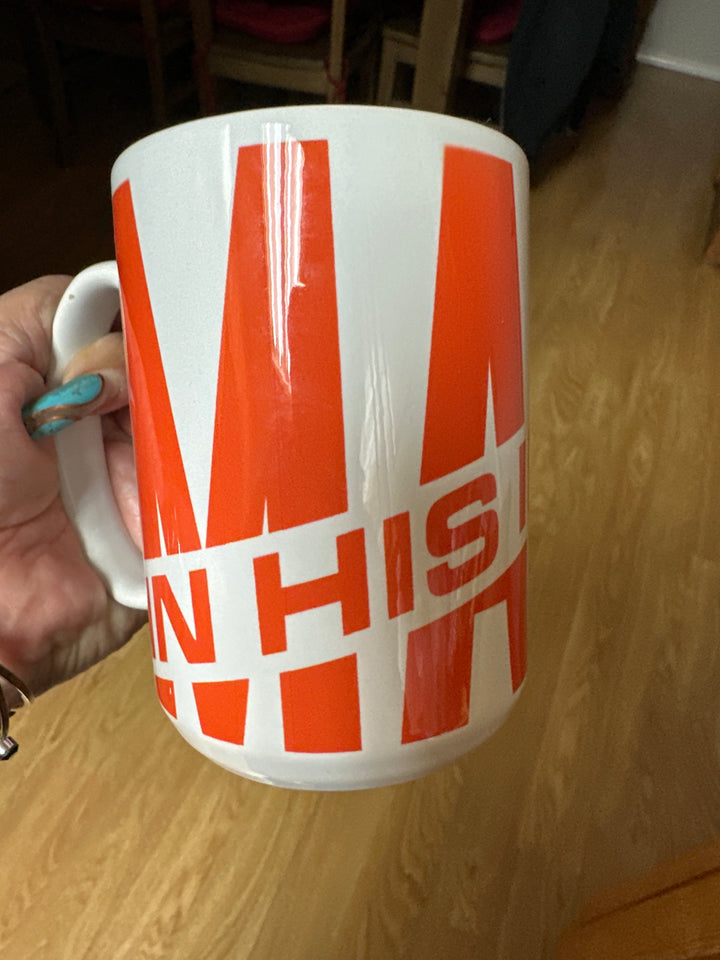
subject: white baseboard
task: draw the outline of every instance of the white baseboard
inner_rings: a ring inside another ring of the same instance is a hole
[[[720,66],[692,60],[660,54],[653,54],[640,51],[637,55],[638,62],[695,76],[720,82]]]

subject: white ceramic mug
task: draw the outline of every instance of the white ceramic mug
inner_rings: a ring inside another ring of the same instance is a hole
[[[526,399],[524,368],[528,170],[520,148],[490,128],[447,116],[375,107],[308,106],[254,111],[204,119],[154,134],[125,150],[112,169],[114,221],[144,539],[144,565],[124,530],[109,489],[98,420],[81,422],[56,437],[64,496],[91,559],[121,603],[149,607],[157,689],[162,705],[183,736],[204,755],[241,775],[278,785],[322,790],[368,787],[415,778],[459,756],[487,738],[512,707],[525,673],[525,507]],[[93,266],[74,279],[54,323],[56,379],[75,350],[108,330],[119,304],[117,268],[112,263]]]

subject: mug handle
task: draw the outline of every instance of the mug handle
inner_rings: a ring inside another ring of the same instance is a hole
[[[57,454],[61,495],[64,505],[84,547],[88,560],[105,581],[108,590],[117,602],[132,608],[148,609],[142,555],[132,540],[122,519],[111,488],[106,462],[100,416],[91,416],[72,425],[54,437]],[[74,354],[110,331],[120,306],[119,282],[116,262],[108,261],[88,267],[72,280],[61,300],[53,322],[51,367],[48,382],[50,389],[61,384],[63,371]]]

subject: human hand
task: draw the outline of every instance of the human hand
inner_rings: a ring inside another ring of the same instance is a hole
[[[35,695],[77,674],[121,647],[145,621],[146,614],[120,605],[109,596],[102,580],[89,564],[60,498],[58,470],[52,438],[30,439],[22,419],[22,407],[46,391],[45,381],[51,358],[51,331],[54,312],[70,278],[45,276],[0,296],[0,663],[22,679]],[[120,511],[134,539],[140,544],[137,489],[134,477],[121,333],[113,333],[75,356],[65,372],[65,381],[89,372],[102,374],[102,389],[91,409],[103,417],[109,473]]]

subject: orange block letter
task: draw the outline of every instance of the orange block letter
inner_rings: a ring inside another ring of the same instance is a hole
[[[124,329],[130,377],[130,398],[142,520],[144,552],[146,559],[161,556],[160,532],[158,526],[159,512],[166,553],[174,554],[197,550],[201,545],[188,489],[155,328],[135,219],[129,180],[115,190],[113,202],[117,254],[121,283]]]
[[[159,660],[167,661],[167,651],[164,612],[168,619],[185,658],[188,663],[207,663],[215,661],[214,641],[206,570],[200,569],[190,572],[189,579],[196,633],[192,632],[181,610],[167,578],[163,575],[155,576],[151,578],[153,601],[153,621],[157,635]]]
[[[445,147],[442,201],[435,300],[421,473],[421,484],[449,474],[483,456],[485,447],[488,383],[491,374],[496,435],[499,446],[515,434],[524,423],[523,374],[519,283],[512,166],[509,162],[482,152],[454,146]]]
[[[346,635],[370,627],[370,619],[364,530],[358,529],[337,537],[338,572],[313,580],[285,586],[281,582],[280,559],[277,553],[259,557],[254,560],[255,583],[262,652],[266,654],[282,652],[287,649],[285,617],[336,602],[341,603],[343,634]]]
[[[462,523],[451,527],[449,522],[453,515],[475,503],[485,504],[495,499],[497,492],[494,474],[486,474],[440,498],[429,510],[426,523],[426,535],[428,550],[433,556],[444,557],[466,545],[482,539],[484,543],[482,549],[467,561],[453,567],[445,563],[429,570],[427,574],[428,586],[433,595],[445,595],[474,579],[490,566],[497,554],[499,535],[499,523],[497,513],[493,510],[488,510]]]

